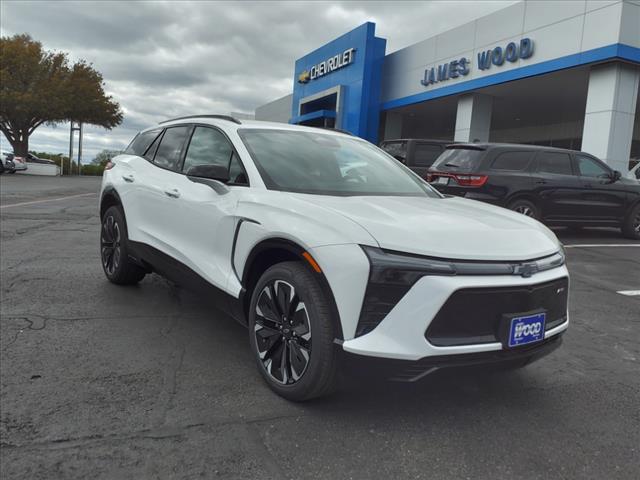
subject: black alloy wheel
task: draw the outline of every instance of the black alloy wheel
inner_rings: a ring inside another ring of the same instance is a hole
[[[622,231],[625,236],[632,239],[640,240],[640,203],[632,208],[629,212],[622,227]]]
[[[298,381],[305,373],[309,364],[312,346],[311,327],[306,305],[298,296],[293,285],[283,280],[276,280],[268,283],[262,290],[259,295],[255,310],[256,317],[254,327],[254,334],[259,356],[266,373],[275,381],[284,385],[292,384]]]
[[[273,265],[262,274],[252,291],[248,315],[250,343],[259,372],[269,387],[280,396],[293,401],[304,401],[326,395],[332,391],[336,385],[339,351],[336,345],[336,324],[329,295],[321,286],[319,274],[301,261],[289,261]]]
[[[120,229],[114,218],[113,214],[105,215],[102,223],[101,244],[101,255],[103,267],[107,276],[112,276],[120,264],[121,254],[121,236]]]
[[[516,200],[509,204],[508,208],[518,213],[522,214],[531,218],[538,219],[539,215],[538,209],[535,204],[527,200]]]
[[[100,253],[102,266],[105,274],[109,281],[116,284],[125,285],[138,283],[146,275],[147,270],[141,266],[135,263],[129,255],[127,230],[123,212],[119,207],[114,206],[107,209],[102,218],[102,223],[100,239]]]

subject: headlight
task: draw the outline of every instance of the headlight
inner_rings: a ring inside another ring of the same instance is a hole
[[[456,271],[448,262],[421,257],[387,252],[378,248],[362,246],[362,247],[370,262],[369,282],[366,291],[356,332],[356,337],[363,335],[374,329],[407,292],[415,282],[425,275],[455,275]]]

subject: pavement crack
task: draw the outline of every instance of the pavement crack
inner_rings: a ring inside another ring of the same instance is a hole
[[[163,386],[158,403],[160,404],[162,409],[158,421],[158,426],[164,426],[167,422],[168,413],[175,408],[175,397],[177,393],[179,372],[182,368],[186,351],[186,347],[184,343],[175,339],[172,335],[180,320],[180,317],[174,315],[169,318],[169,322],[165,327],[160,329],[160,334],[170,342],[173,346],[171,355],[163,376]]]

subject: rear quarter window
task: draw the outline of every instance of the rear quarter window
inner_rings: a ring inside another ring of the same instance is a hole
[[[527,168],[531,160],[532,152],[522,151],[513,151],[511,152],[505,152],[498,154],[491,164],[491,170],[506,171],[522,171]]]

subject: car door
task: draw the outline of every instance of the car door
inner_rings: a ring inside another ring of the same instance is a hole
[[[553,151],[540,151],[536,156],[536,169],[532,176],[534,192],[539,201],[542,219],[551,223],[569,220],[575,220],[579,216],[581,209],[581,201],[580,197],[582,186],[578,177],[575,173],[569,152]]]
[[[232,144],[221,130],[209,125],[196,125],[191,135],[179,173],[171,172],[171,178],[167,178],[163,188],[169,193],[164,201],[166,218],[170,219],[170,228],[166,238],[179,249],[172,254],[189,268],[219,288],[224,288],[231,269],[231,253],[235,223],[235,212],[239,197],[248,185],[246,174]],[[216,165],[225,167],[229,173],[230,181],[226,184],[210,179],[203,179],[189,175],[190,169],[199,165]]]
[[[117,157],[117,176],[115,180],[115,187],[123,203],[127,224],[128,236],[131,241],[146,243],[152,243],[152,239],[147,234],[148,229],[147,225],[148,215],[146,211],[150,206],[146,200],[146,181],[156,167],[152,165],[153,156],[162,136],[164,128],[158,128],[138,134],[124,152],[123,156]]]
[[[423,178],[426,178],[428,170],[444,149],[444,145],[422,142],[417,141],[414,145],[412,155],[410,156],[411,160],[410,168]]]
[[[618,183],[613,181],[614,172],[598,160],[588,155],[580,153],[574,155],[575,165],[582,187],[580,198],[581,202],[580,215],[586,219],[597,222],[604,222],[619,221],[623,218],[625,205],[627,200],[625,191]]]
[[[177,259],[182,256],[174,226],[175,219],[169,212],[174,205],[173,198],[176,180],[180,176],[183,154],[192,129],[192,125],[180,125],[166,128],[148,149],[143,157],[136,157],[128,164],[133,168],[131,173],[123,171],[123,179],[133,185],[125,201],[125,208],[132,212],[133,221],[129,222],[138,229],[132,238],[152,247],[158,251]]]

